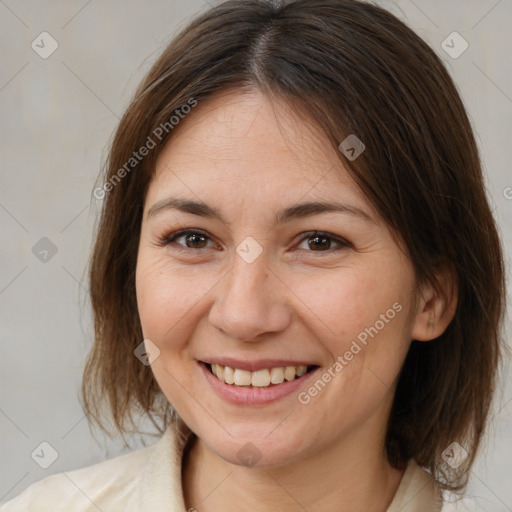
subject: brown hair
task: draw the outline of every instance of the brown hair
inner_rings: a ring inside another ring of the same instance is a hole
[[[463,490],[483,433],[495,387],[503,343],[501,335],[505,296],[504,266],[501,244],[486,195],[477,145],[462,102],[448,72],[431,48],[400,20],[382,8],[356,0],[291,0],[277,4],[255,0],[229,0],[196,17],[168,45],[141,83],[116,130],[103,178],[107,186],[89,272],[91,297],[96,338],[85,367],[82,388],[83,405],[88,417],[106,431],[101,404],[105,399],[118,433],[128,433],[126,422],[136,410],[151,419],[161,433],[177,417],[171,406],[167,403],[150,369],[134,357],[134,349],[143,340],[135,293],[135,268],[145,196],[158,154],[172,133],[168,120],[184,106],[228,88],[258,90],[270,97],[282,98],[295,110],[316,123],[336,148],[350,134],[355,134],[367,146],[363,154],[352,162],[339,151],[339,158],[408,252],[419,283],[436,283],[436,270],[448,265],[458,280],[458,299],[455,317],[440,337],[429,343],[413,341],[400,374],[388,426],[386,449],[390,464],[402,470],[410,458],[431,471],[445,489]],[[441,453],[456,440],[470,455],[456,470],[444,463]],[[135,154],[162,125],[169,128],[144,158],[133,160]]]

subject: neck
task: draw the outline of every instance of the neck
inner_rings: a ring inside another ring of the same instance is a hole
[[[200,512],[212,512],[220,510],[227,512],[239,512],[241,508],[255,512],[266,512],[270,509],[285,512],[296,512],[306,510],[310,512],[325,512],[334,510],[342,512],[386,512],[398,488],[403,472],[392,468],[387,461],[382,449],[381,439],[375,439],[373,443],[368,443],[367,433],[362,429],[349,439],[327,447],[323,450],[289,464],[267,469],[239,466],[227,462],[207,447],[201,439],[195,438],[184,456],[182,474],[184,497],[187,510],[196,510]]]

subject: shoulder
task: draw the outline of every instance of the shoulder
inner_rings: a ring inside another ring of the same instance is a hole
[[[73,512],[85,512],[103,510],[131,510],[140,499],[141,483],[156,448],[162,441],[162,439],[150,447],[143,448],[117,457],[75,470],[60,472],[46,477],[32,484],[16,497],[0,507],[0,512],[18,512],[30,510],[41,512],[49,511],[56,512],[73,510]]]
[[[386,512],[440,512],[442,508],[442,492],[431,474],[419,466],[414,460],[410,460],[401,480],[399,487],[391,504]]]

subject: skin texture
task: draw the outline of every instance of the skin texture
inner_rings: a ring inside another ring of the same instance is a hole
[[[256,92],[250,94],[234,91],[221,93],[198,105],[179,125],[158,159],[145,203],[136,273],[137,300],[145,340],[149,339],[161,350],[151,367],[160,388],[198,438],[183,465],[183,483],[186,505],[200,512],[246,510],[318,511],[339,510],[385,512],[398,487],[402,473],[388,466],[384,449],[386,426],[399,371],[412,339],[428,341],[440,335],[453,317],[457,297],[450,280],[440,278],[446,294],[436,295],[430,286],[423,287],[420,300],[414,301],[415,276],[411,262],[392,238],[390,231],[344,169],[337,153],[314,127],[292,115],[289,106]],[[244,359],[277,358],[309,361],[327,371],[364,329],[370,327],[397,302],[403,307],[307,405],[300,404],[296,392],[274,403],[255,406],[232,405],[214,393],[196,362],[220,355]],[[341,201],[366,212],[371,222],[346,213],[323,213],[274,225],[278,210],[305,201]],[[169,209],[147,219],[147,211],[157,202],[171,196],[202,201],[220,210],[226,222]],[[236,247],[250,235],[260,244],[263,253],[250,264],[236,253]],[[244,467],[236,454],[248,442],[254,444],[262,455],[254,467]],[[206,240],[183,236],[166,246],[158,240],[185,227],[206,231]],[[332,241],[314,242],[313,229],[332,234]],[[338,244],[336,236],[348,241],[348,246]]]

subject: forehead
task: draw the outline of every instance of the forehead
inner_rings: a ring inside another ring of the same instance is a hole
[[[161,200],[170,192],[177,191],[201,198],[206,201],[215,196],[224,204],[235,194],[246,198],[251,197],[268,205],[297,202],[303,198],[311,200],[333,200],[342,199],[372,209],[344,167],[342,160],[323,132],[304,116],[299,116],[284,100],[270,99],[258,91],[244,92],[229,90],[217,94],[197,105],[179,124],[157,159],[154,175],[148,191],[148,202]]]

